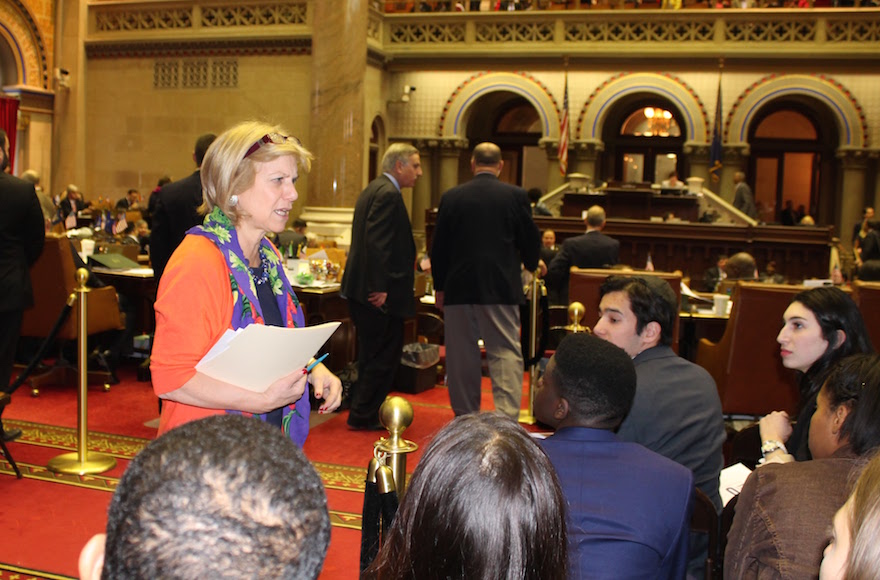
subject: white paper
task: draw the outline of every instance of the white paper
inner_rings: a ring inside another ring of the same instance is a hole
[[[752,472],[750,469],[741,463],[738,463],[723,469],[720,474],[720,487],[719,491],[723,505],[726,505],[734,497],[739,494],[746,480]]]
[[[197,371],[208,376],[254,392],[263,392],[275,381],[295,370],[303,368],[342,323],[328,322],[319,325],[300,328],[287,328],[252,324],[236,331],[228,330],[195,367]]]

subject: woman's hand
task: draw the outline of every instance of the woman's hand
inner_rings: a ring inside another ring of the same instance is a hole
[[[298,369],[294,371],[271,384],[266,391],[262,394],[265,401],[265,409],[259,412],[268,412],[295,403],[301,398],[307,387],[308,381],[308,375],[304,369]]]
[[[779,441],[785,443],[789,438],[793,430],[788,413],[784,411],[775,411],[759,419],[759,430],[762,443],[771,440]]]
[[[315,398],[324,400],[323,404],[319,407],[318,412],[322,414],[334,411],[339,407],[342,397],[342,387],[340,379],[331,372],[323,364],[319,364],[310,371],[309,380],[313,387]]]

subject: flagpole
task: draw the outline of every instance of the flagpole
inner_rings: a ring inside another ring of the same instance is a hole
[[[568,172],[568,153],[570,132],[569,113],[568,80],[568,57],[564,58],[564,84],[563,107],[561,115],[557,155],[559,162],[559,170],[563,178],[567,176]]]

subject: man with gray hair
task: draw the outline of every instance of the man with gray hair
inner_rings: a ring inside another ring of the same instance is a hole
[[[745,174],[739,171],[734,174],[733,180],[735,185],[734,203],[734,207],[751,218],[758,219],[758,212],[755,203],[754,196],[750,187],[745,180]]]
[[[399,365],[404,342],[404,319],[415,315],[414,292],[414,269],[416,254],[409,215],[401,194],[401,189],[413,187],[422,173],[419,152],[410,144],[396,143],[389,146],[382,160],[382,174],[367,185],[356,202],[352,225],[351,244],[340,292],[348,301],[351,317],[356,327],[358,340],[358,379],[352,388],[350,412],[347,422],[351,430],[381,430],[377,411],[389,392]]]
[[[572,266],[583,268],[605,268],[618,264],[620,242],[602,233],[606,220],[605,210],[597,204],[588,209],[584,217],[587,228],[586,233],[565,240],[560,250],[549,265],[546,277],[551,303],[567,306],[569,297],[569,271]],[[598,306],[587,304],[585,308],[592,309]]]

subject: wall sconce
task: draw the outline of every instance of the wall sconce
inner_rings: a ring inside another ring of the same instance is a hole
[[[410,102],[410,97],[411,93],[415,91],[416,87],[409,85],[404,85],[403,92],[400,101],[406,103]]]

